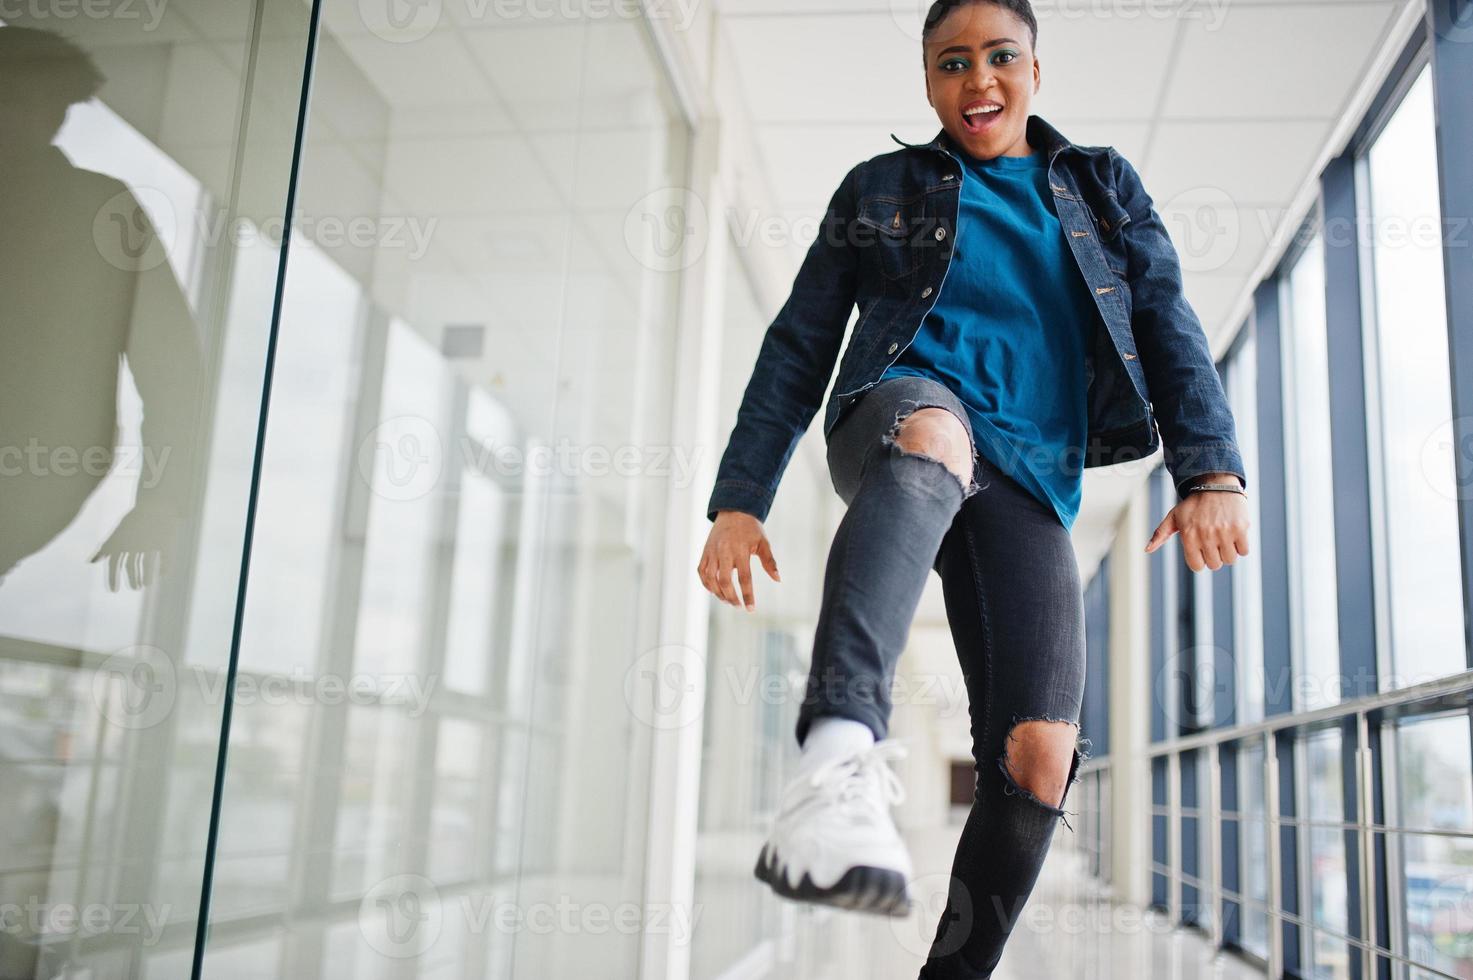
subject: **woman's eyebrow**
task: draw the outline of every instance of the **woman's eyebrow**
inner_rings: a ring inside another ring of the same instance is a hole
[[[1006,43],[1019,44],[1019,42],[1010,38],[997,38],[983,43],[979,46],[979,50],[984,50],[991,47]],[[968,53],[972,50],[964,45],[954,45],[937,52],[937,56],[955,52]]]

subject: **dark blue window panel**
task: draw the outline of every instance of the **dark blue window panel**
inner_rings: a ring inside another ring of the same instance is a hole
[[[1241,828],[1238,820],[1231,818],[1222,818],[1221,825],[1222,886],[1225,891],[1242,893],[1240,869],[1240,840]],[[1240,902],[1224,896],[1222,907],[1224,940],[1236,944],[1240,939]]]
[[[1152,907],[1164,911],[1168,906],[1168,894],[1169,882],[1165,875],[1158,872],[1152,872],[1151,879]]]
[[[1165,599],[1166,549],[1162,547],[1148,556],[1149,598],[1148,614],[1150,675],[1153,679],[1151,695],[1150,738],[1153,743],[1167,739],[1165,709],[1167,692],[1164,681],[1166,650],[1165,617]],[[1163,488],[1163,467],[1158,466],[1148,481],[1149,514],[1161,515],[1165,500]]]
[[[1088,749],[1094,758],[1109,754],[1109,641],[1110,619],[1109,612],[1110,594],[1109,590],[1110,562],[1106,555],[1085,592],[1086,683],[1081,714],[1081,731],[1089,740]]]
[[[1284,416],[1282,396],[1282,361],[1277,276],[1264,281],[1255,291],[1253,327],[1255,333],[1259,458],[1259,564],[1261,576],[1265,695],[1264,715],[1269,716],[1291,712],[1293,687],[1290,660],[1289,578],[1287,547],[1287,505],[1284,458]]]
[[[1198,791],[1197,772],[1200,750],[1194,749],[1181,753],[1180,759],[1181,799],[1182,807],[1194,807],[1198,805]]]

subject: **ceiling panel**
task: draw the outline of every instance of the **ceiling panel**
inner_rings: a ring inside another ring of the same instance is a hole
[[[1394,2],[1230,7],[1216,26],[1204,19],[1185,21],[1175,71],[1163,99],[1162,113],[1169,117],[1256,119],[1337,117],[1399,6]]]
[[[1332,120],[1317,121],[1247,120],[1231,122],[1176,122],[1158,125],[1147,159],[1131,159],[1148,193],[1156,200],[1189,199],[1196,196],[1218,198],[1224,195],[1237,207],[1288,203],[1307,175],[1332,126]]]

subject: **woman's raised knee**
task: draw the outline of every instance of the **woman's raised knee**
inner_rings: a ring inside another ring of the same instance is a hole
[[[895,440],[902,450],[927,456],[940,461],[960,479],[965,487],[970,484],[975,463],[974,452],[965,428],[955,414],[942,407],[925,407],[915,410],[901,419],[895,431]]]

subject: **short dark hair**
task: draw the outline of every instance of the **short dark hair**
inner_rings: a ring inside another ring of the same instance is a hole
[[[944,18],[955,9],[978,3],[989,3],[1002,8],[1016,15],[1028,28],[1030,37],[1030,47],[1036,51],[1037,45],[1038,24],[1030,0],[934,0],[923,23],[922,36],[923,45],[929,39]]]

